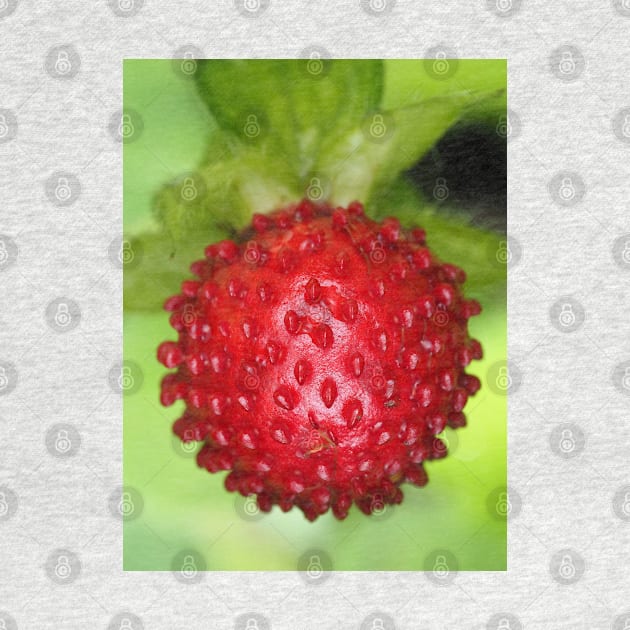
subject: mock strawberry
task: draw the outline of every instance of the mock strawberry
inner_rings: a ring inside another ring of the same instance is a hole
[[[344,519],[353,502],[367,515],[377,506],[401,503],[403,481],[422,486],[428,482],[422,463],[445,456],[447,448],[437,436],[447,425],[455,429],[465,424],[464,406],[481,385],[477,377],[464,373],[467,365],[482,354],[481,345],[468,336],[467,320],[481,311],[478,302],[464,299],[461,288],[466,276],[458,267],[440,262],[427,247],[423,230],[405,231],[393,217],[378,223],[366,217],[358,201],[340,209],[306,200],[268,215],[254,215],[251,226],[235,240],[212,244],[191,268],[197,279],[183,282],[181,292],[164,304],[179,340],[162,343],[157,358],[168,368],[177,368],[162,381],[161,402],[166,406],[183,399],[186,408],[173,429],[182,440],[203,442],[196,461],[210,472],[230,471],[225,480],[227,490],[256,495],[261,510],[268,511],[275,505],[286,511],[297,505],[311,521],[331,509],[337,518]]]

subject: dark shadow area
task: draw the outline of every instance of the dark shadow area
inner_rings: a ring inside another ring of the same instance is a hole
[[[450,211],[470,215],[471,224],[505,233],[507,221],[507,188],[506,184],[507,166],[506,139],[496,121],[478,122],[469,122],[454,125],[428,154],[407,171],[407,175],[427,199],[435,199]],[[444,190],[443,185],[448,191],[446,198],[439,192]]]

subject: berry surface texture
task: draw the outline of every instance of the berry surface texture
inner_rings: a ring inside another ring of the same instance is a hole
[[[254,215],[251,226],[232,239],[207,246],[204,258],[191,264],[193,279],[184,280],[179,294],[168,299],[165,306],[178,339],[160,344],[157,359],[170,370],[161,383],[161,403],[168,406],[182,399],[186,408],[172,427],[181,440],[201,442],[196,463],[214,474],[226,470],[225,487],[246,496],[255,494],[261,511],[269,511],[276,505],[285,512],[297,506],[310,521],[331,510],[337,519],[345,519],[353,504],[368,515],[385,505],[402,503],[402,483],[427,484],[424,462],[446,456],[447,448],[438,436],[447,427],[464,427],[466,401],[480,389],[480,379],[465,372],[467,365],[482,356],[481,344],[468,335],[468,319],[480,313],[480,303],[463,297],[464,270],[437,259],[427,245],[422,228],[406,230],[393,218],[378,222],[367,217],[359,201],[340,207],[304,200],[266,215]]]

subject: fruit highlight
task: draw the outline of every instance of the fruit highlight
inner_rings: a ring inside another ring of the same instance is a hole
[[[203,441],[196,463],[211,472],[226,471],[225,488],[247,496],[255,493],[260,510],[269,511],[276,504],[285,512],[297,505],[311,521],[330,510],[343,520],[354,502],[366,515],[402,501],[402,482],[423,486],[428,482],[423,462],[446,456],[446,446],[437,436],[444,428],[465,426],[464,406],[480,387],[480,379],[465,373],[466,366],[483,355],[480,343],[468,336],[468,319],[481,311],[478,301],[465,299],[461,288],[466,276],[460,268],[439,261],[427,246],[423,229],[404,230],[394,217],[379,223],[367,217],[357,201],[344,208],[304,200],[267,215],[254,215],[251,225],[234,241],[228,240],[206,247],[205,257],[190,267],[197,279],[184,281],[180,292],[164,304],[179,340],[161,343],[157,359],[173,371],[163,378],[161,404],[186,403],[183,415],[174,423],[174,432],[184,441]]]

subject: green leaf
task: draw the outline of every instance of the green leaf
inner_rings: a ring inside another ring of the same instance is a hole
[[[420,99],[417,90],[409,92],[408,104],[385,110],[380,108],[383,91],[383,63],[373,60],[320,60],[320,73],[309,72],[310,60],[206,60],[201,62],[196,76],[199,92],[222,129],[230,134],[232,153],[234,157],[232,181],[251,190],[244,193],[244,205],[255,211],[268,211],[284,200],[293,201],[317,191],[319,197],[335,203],[346,203],[356,198],[367,200],[372,191],[386,185],[419,159],[461,116],[477,107],[498,107],[505,99],[505,90],[453,90],[459,83],[441,82],[437,97]],[[505,85],[493,75],[502,76],[498,65],[487,81],[476,82],[481,86]],[[419,72],[417,64],[399,60],[400,66]],[[387,80],[397,79],[390,64]],[[379,135],[372,132],[379,126],[385,131]]]
[[[464,92],[436,98],[393,110],[375,112],[366,117],[360,130],[355,130],[337,142],[336,146],[322,153],[316,169],[331,181],[331,198],[333,202],[343,204],[355,199],[367,201],[374,192],[391,184],[399,174],[419,160],[435,143],[464,113],[467,109],[480,103],[493,102],[504,98],[504,90],[487,93]]]
[[[338,136],[359,125],[366,113],[375,109],[380,102],[383,84],[382,62],[378,60],[336,60],[324,59],[278,60],[205,60],[200,62],[196,78],[200,94],[221,127],[229,131],[242,143],[261,146],[261,156],[275,153],[281,156],[293,175],[301,180],[310,172],[325,139]]]
[[[143,233],[130,240],[129,249],[133,254],[133,260],[124,266],[123,308],[130,310],[160,310],[166,299],[179,291],[182,281],[193,276],[190,271],[191,263],[204,257],[204,248],[209,244],[227,237],[227,232],[215,228],[187,234],[185,238],[178,239],[166,231]]]
[[[366,209],[369,215],[379,220],[389,216],[396,216],[405,227],[422,227],[426,232],[428,245],[442,261],[457,265],[467,272],[466,295],[479,299],[485,306],[505,304],[506,296],[507,270],[505,263],[501,263],[500,250],[504,245],[505,237],[495,232],[470,225],[468,217],[458,215],[452,211],[448,213],[423,200],[412,185],[405,177],[401,177],[389,187],[381,190],[372,200]]]
[[[468,59],[450,60],[456,64],[446,76],[437,78],[435,74],[430,72],[431,60],[419,59],[389,59],[384,61],[386,77],[385,87],[381,104],[384,109],[397,109],[438,97],[443,97],[453,93],[466,92],[488,93],[507,88],[507,59]],[[486,108],[489,103],[475,107],[475,111]]]
[[[124,158],[123,162],[124,232],[145,230],[149,226],[152,201],[157,190],[169,179],[180,173],[196,168],[207,150],[209,137],[216,125],[200,98],[191,79],[183,78],[182,73],[173,71],[173,59],[125,59],[123,63],[124,107],[138,112],[143,122],[144,129],[138,141],[123,143]]]
[[[159,225],[176,238],[181,239],[187,234],[219,226],[237,229],[246,226],[254,212],[266,212],[286,204],[300,196],[299,187],[295,178],[278,176],[282,171],[282,162],[272,155],[264,156],[259,149],[230,143],[224,136],[223,131],[215,134],[207,160],[194,172],[187,172],[163,186],[154,199],[153,206],[154,215]]]

